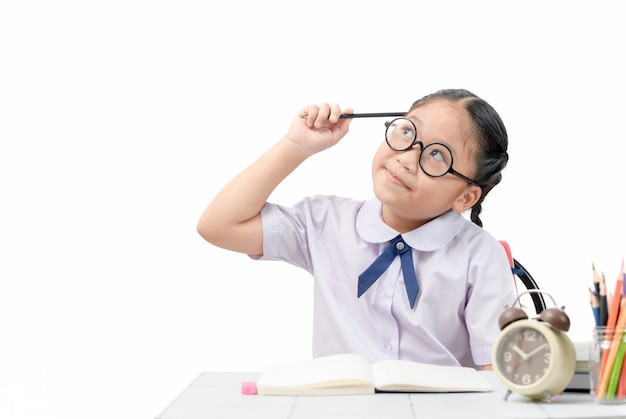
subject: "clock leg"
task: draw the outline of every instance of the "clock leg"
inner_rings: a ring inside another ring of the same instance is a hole
[[[506,401],[511,393],[512,393],[512,390],[507,390],[504,396],[504,400]]]
[[[545,391],[544,394],[544,399],[547,403],[551,403],[552,400],[551,399],[550,393],[547,391]]]

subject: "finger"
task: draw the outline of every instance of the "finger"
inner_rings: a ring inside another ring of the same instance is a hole
[[[352,122],[352,118],[342,118],[341,115],[344,114],[351,114],[353,113],[353,109],[349,107],[348,107],[342,110],[337,117],[337,122],[339,127],[346,133],[348,132],[350,123]]]
[[[331,105],[330,106],[330,113],[329,118],[330,122],[335,123],[338,121],[341,114],[341,109],[339,105],[335,103]]]
[[[315,124],[314,124],[316,128],[320,128],[324,123],[329,118],[331,110],[330,109],[330,105],[327,103],[323,103],[319,105],[318,106],[318,110],[319,108],[318,114],[315,120]]]
[[[308,127],[312,127],[316,120],[319,113],[319,109],[317,105],[311,104],[301,109],[299,113],[299,117],[306,120],[304,121]]]
[[[353,108],[349,107],[343,109],[338,118],[341,118],[341,115],[351,115],[354,113]],[[352,120],[352,118],[344,118],[342,119],[347,119],[350,123]]]

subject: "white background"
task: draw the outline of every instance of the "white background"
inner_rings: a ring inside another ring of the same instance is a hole
[[[571,316],[573,339],[588,339],[593,322],[588,300],[592,261],[605,272],[611,290],[624,255],[624,133],[626,86],[624,55],[626,25],[618,1],[458,1],[231,1],[3,1],[0,12],[0,418],[152,418],[203,370],[260,370],[266,363],[310,358],[312,280],[305,272],[279,263],[259,262],[213,247],[201,239],[194,228],[201,212],[221,186],[283,135],[297,109],[311,102],[332,101],[360,112],[405,111],[413,101],[440,88],[467,88],[489,101],[499,112],[509,131],[511,158],[502,182],[486,199],[482,218],[486,229],[511,244],[515,256]],[[270,199],[287,204],[317,192],[365,199],[371,196],[370,161],[383,136],[383,120],[354,120],[349,135],[338,146],[311,159],[278,188]]]

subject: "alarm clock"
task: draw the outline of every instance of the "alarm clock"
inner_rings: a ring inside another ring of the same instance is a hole
[[[570,320],[561,307],[546,308],[533,319],[529,319],[524,309],[513,306],[522,295],[532,292],[539,292],[547,295],[554,301],[551,295],[538,290],[530,290],[519,294],[511,307],[507,306],[499,318],[501,333],[495,343],[492,356],[492,365],[497,376],[507,389],[505,401],[512,392],[516,392],[532,399],[542,399],[550,403],[551,397],[562,392],[571,380],[575,372],[576,360],[575,348],[567,333],[570,326]]]

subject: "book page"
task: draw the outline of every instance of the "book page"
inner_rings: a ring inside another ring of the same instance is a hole
[[[414,392],[454,392],[493,391],[493,389],[475,369],[466,367],[456,367],[425,364],[399,360],[379,361],[372,365],[373,372],[377,389],[381,391]]]
[[[262,372],[257,384],[258,394],[294,395],[352,394],[363,394],[374,393],[374,380],[370,365],[366,358],[355,354],[339,354],[287,364],[278,364],[268,365]]]

